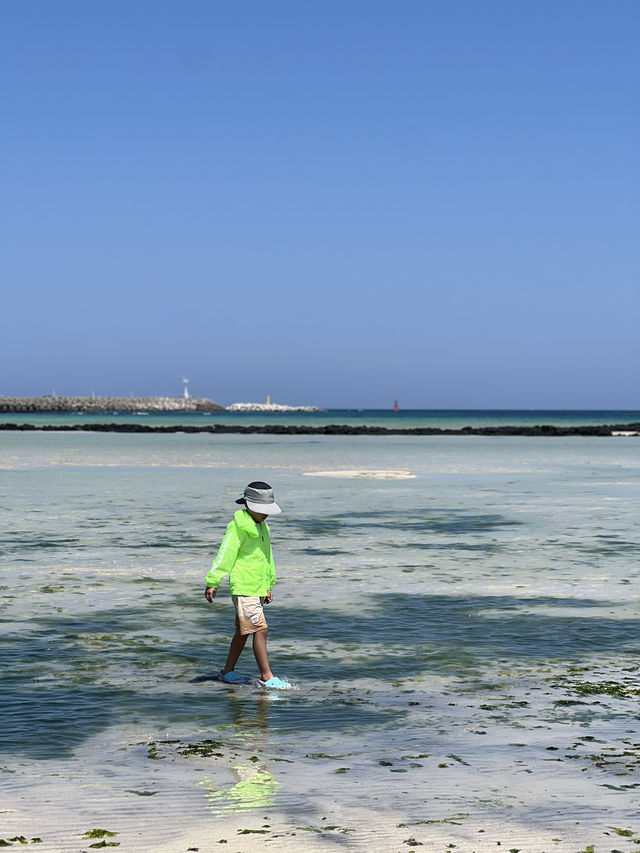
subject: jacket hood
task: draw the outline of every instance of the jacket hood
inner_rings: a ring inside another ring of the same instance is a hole
[[[259,535],[257,523],[254,520],[246,510],[239,510],[234,513],[234,519],[237,526],[252,538],[257,538]]]

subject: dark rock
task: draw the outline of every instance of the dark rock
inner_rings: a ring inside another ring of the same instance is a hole
[[[355,436],[360,435],[412,435],[419,436],[442,435],[527,436],[544,437],[585,436],[611,437],[614,432],[640,432],[640,424],[571,426],[567,427],[548,425],[529,426],[467,427],[459,429],[446,429],[425,427],[415,428],[390,428],[375,426],[332,424],[318,426],[273,424],[257,425],[231,425],[225,424],[193,425],[152,425],[140,423],[90,423],[60,424],[0,423],[0,431],[74,431],[132,433],[177,433],[307,435]]]

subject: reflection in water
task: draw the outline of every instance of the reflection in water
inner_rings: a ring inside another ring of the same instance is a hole
[[[260,732],[266,733],[269,728],[269,694],[261,693],[252,694],[249,700],[244,697],[240,698],[234,691],[229,697],[229,705],[231,728],[236,729],[241,736],[244,744],[249,748],[264,747],[265,736],[260,736]]]
[[[265,806],[271,806],[274,802],[275,796],[281,785],[273,776],[266,765],[239,765],[232,769],[238,780],[232,787],[226,790],[216,790],[212,780],[204,779],[199,783],[207,789],[207,798],[210,804],[208,808],[213,811],[221,813],[238,812]]]
[[[268,744],[270,694],[253,694],[249,699],[238,696],[234,690],[229,696],[230,724],[229,728],[233,729],[244,748],[253,752],[250,762],[235,766],[231,769],[238,781],[228,789],[218,790],[212,780],[206,778],[200,782],[207,790],[208,808],[219,813],[237,812],[272,805],[276,794],[282,785],[273,777],[267,764],[260,763],[259,756]]]

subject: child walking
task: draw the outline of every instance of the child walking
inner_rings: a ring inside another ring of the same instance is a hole
[[[222,680],[231,684],[243,681],[233,670],[250,634],[253,634],[253,651],[260,673],[260,686],[268,688],[283,689],[292,687],[290,683],[273,675],[267,656],[267,624],[262,606],[271,602],[276,581],[275,567],[271,548],[270,533],[266,518],[282,511],[275,501],[272,487],[263,481],[254,481],[245,488],[243,496],[235,501],[244,507],[236,512],[227,529],[212,566],[205,579],[206,584],[205,597],[212,604],[222,579],[229,573],[230,590],[236,612],[235,632],[230,644],[227,660],[221,672]]]

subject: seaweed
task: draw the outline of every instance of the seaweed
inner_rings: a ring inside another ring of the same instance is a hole
[[[166,756],[159,755],[157,751],[157,745],[155,741],[150,741],[147,745],[147,755],[149,759],[156,760],[163,760]]]
[[[187,745],[177,749],[178,753],[183,756],[219,757],[223,757],[223,753],[219,751],[222,747],[221,742],[209,739],[196,743]]]
[[[92,830],[85,832],[82,837],[86,839],[95,838],[115,837],[119,833],[110,831],[105,829],[96,828]]]
[[[403,828],[409,825],[413,826],[422,825],[430,825],[443,824],[460,825],[460,821],[465,819],[471,816],[467,813],[458,813],[450,817],[439,819],[424,819],[407,824],[403,823],[396,825],[400,828]],[[479,832],[484,832],[484,830],[479,830]]]
[[[559,678],[546,679],[554,686],[568,689],[582,697],[597,695],[605,695],[617,699],[640,699],[640,690],[630,678],[623,681],[606,680],[598,682],[594,681],[579,681],[568,678]],[[569,700],[559,700],[554,704],[558,705],[569,704]],[[585,670],[575,670],[576,672]]]
[[[306,754],[305,758],[310,758],[315,760],[324,758],[329,759],[337,759],[345,756],[343,754],[339,754],[333,755],[325,753],[309,753],[311,754]]]

